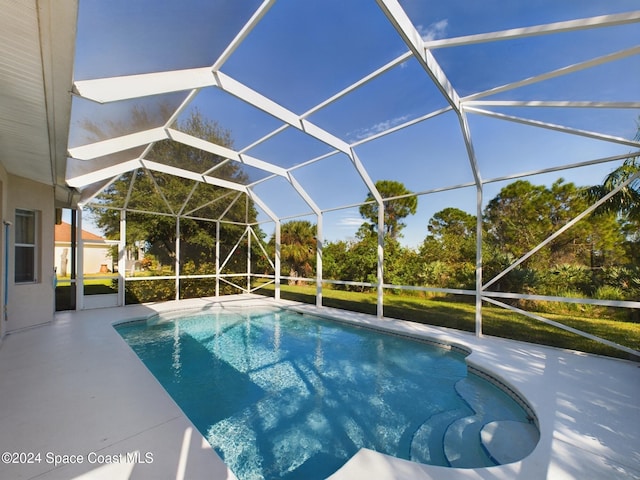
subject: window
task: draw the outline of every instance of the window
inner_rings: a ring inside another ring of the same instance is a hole
[[[36,212],[28,210],[16,209],[15,226],[15,283],[29,283],[36,282],[36,258],[37,252],[36,237]]]

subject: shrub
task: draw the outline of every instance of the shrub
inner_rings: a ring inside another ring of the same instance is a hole
[[[133,304],[175,300],[175,282],[172,280],[142,280],[140,281],[130,281],[126,282],[125,291],[125,304]]]
[[[609,285],[603,285],[597,289],[594,295],[594,298],[608,300],[625,300],[625,294],[621,288]]]

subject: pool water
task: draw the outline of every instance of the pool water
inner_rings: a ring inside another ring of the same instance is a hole
[[[424,342],[285,310],[221,311],[182,313],[176,319],[167,314],[150,320],[118,325],[117,330],[240,480],[267,479],[321,479],[331,475],[362,447],[402,458],[429,464],[470,468],[495,465],[480,443],[480,429],[489,422],[499,420],[529,422],[526,412],[510,397],[488,382],[468,372],[462,355]]]

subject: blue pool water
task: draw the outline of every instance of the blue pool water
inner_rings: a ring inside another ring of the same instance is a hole
[[[284,310],[264,309],[257,311],[182,312],[178,319],[167,315],[117,326],[119,332],[240,480],[267,479],[322,479],[333,473],[362,447],[423,463],[468,468],[495,465],[480,444],[480,430],[486,423],[497,420],[528,422],[527,414],[513,399],[491,384],[468,372],[462,355],[424,342]]]

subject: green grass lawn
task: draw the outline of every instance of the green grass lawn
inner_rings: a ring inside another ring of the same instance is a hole
[[[68,310],[74,308],[74,303],[72,299],[75,295],[71,290],[71,281],[69,277],[58,277],[56,285],[55,293],[56,311]],[[112,278],[93,278],[89,275],[84,277],[84,295],[112,294],[117,293],[117,289],[113,289],[112,282],[113,278],[117,278],[117,275]]]
[[[483,309],[483,333],[487,335],[622,358],[640,359],[621,351],[586,338],[511,311],[486,304]],[[415,322],[473,332],[475,328],[475,307],[472,303],[457,302],[449,298],[430,299],[414,295],[391,294],[387,293],[384,298],[384,317],[408,320]],[[640,350],[640,323],[610,320],[571,315],[539,314],[541,316],[636,350]],[[351,292],[324,288],[323,293],[323,305],[337,308],[376,315],[376,294]],[[297,286],[281,285],[281,298],[291,300],[315,304],[315,286]],[[274,285],[269,285],[255,292],[263,295],[274,296]]]
[[[117,274],[112,274],[109,278],[105,278],[107,275],[99,275],[101,276],[93,275],[86,275],[84,278],[84,286],[96,286],[101,285],[107,287],[111,287],[113,279],[118,279]],[[70,277],[57,277],[56,287],[67,287],[71,286],[71,281]]]
[[[640,359],[621,351],[514,312],[486,304],[483,308],[483,334],[621,358]],[[471,303],[448,298],[427,298],[418,295],[386,293],[384,299],[384,316],[409,321],[473,332],[475,328],[475,306]],[[640,350],[640,323],[591,317],[577,314],[560,315],[559,314],[539,314],[549,319],[636,350]],[[323,305],[336,308],[376,315],[376,293],[361,293],[323,288]],[[315,286],[297,286],[281,285],[281,298],[311,304],[315,304]],[[103,294],[114,293],[110,279],[94,279],[85,277],[85,294]],[[69,309],[70,283],[63,280],[58,281],[56,292],[57,310]],[[259,295],[273,296],[275,287],[271,284],[257,291]]]

